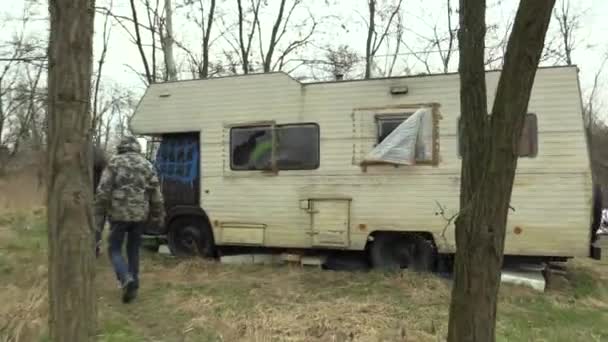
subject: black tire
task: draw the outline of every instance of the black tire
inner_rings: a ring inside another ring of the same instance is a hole
[[[366,259],[364,255],[353,255],[337,254],[333,254],[328,256],[323,266],[324,269],[338,271],[365,271],[369,270],[370,266]]]
[[[172,221],[169,227],[168,236],[168,242],[169,248],[172,254],[178,257],[190,257],[199,256],[209,258],[215,256],[215,247],[212,232],[210,226],[206,223],[204,219],[196,217],[179,217]]]
[[[433,271],[436,255],[434,246],[431,242],[418,235],[410,234],[378,234],[374,239],[369,250],[371,262],[374,268],[379,269],[393,271],[407,268],[419,272],[429,272]]]

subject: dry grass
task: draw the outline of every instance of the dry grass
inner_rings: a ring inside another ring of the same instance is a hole
[[[42,175],[38,167],[24,169],[17,171],[13,170],[5,171],[5,174],[0,175],[0,213],[12,213],[16,211],[30,211],[34,208],[38,208],[42,207],[45,196],[45,187],[42,181]]]
[[[43,337],[46,330],[48,311],[48,297],[46,275],[46,269],[40,271],[41,275],[32,287],[18,287],[12,284],[1,288],[0,297],[0,316],[0,342],[25,341],[36,341]]]
[[[108,342],[147,341],[179,342],[190,341],[440,341],[446,337],[450,286],[439,278],[406,273],[392,275],[374,272],[334,272],[291,267],[251,266],[231,266],[197,260],[181,261],[146,252],[143,257],[142,272],[142,289],[136,302],[131,305],[122,305],[114,276],[105,255],[98,262],[98,276],[99,340]],[[497,330],[499,341],[595,341],[608,340],[608,317],[605,313],[608,307],[608,265],[583,261],[571,263],[570,270],[571,279],[563,288],[551,293],[539,294],[522,287],[502,286]],[[0,216],[0,253],[0,342],[44,341],[47,316],[45,254],[45,234],[40,212],[32,217],[18,215]]]

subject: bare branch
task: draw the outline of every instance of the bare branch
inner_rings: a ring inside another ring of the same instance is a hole
[[[286,56],[298,48],[307,44],[307,43],[314,33],[316,28],[318,24],[311,13],[310,15],[310,19],[313,23],[310,30],[306,36],[301,39],[291,42],[283,52],[272,68],[276,70],[278,65],[278,70],[282,70]]]

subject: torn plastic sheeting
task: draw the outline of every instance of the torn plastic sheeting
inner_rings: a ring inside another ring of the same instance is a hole
[[[422,108],[418,110],[398,126],[379,144],[364,158],[363,164],[368,164],[377,162],[398,164],[405,165],[414,165],[416,161],[416,156],[418,155],[424,158],[430,153],[426,150],[430,144],[425,144],[425,140],[432,139],[432,113],[431,108]]]

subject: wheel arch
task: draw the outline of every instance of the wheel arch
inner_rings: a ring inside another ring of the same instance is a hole
[[[427,240],[432,243],[433,247],[437,250],[437,246],[435,236],[434,234],[428,231],[418,230],[405,231],[399,230],[389,230],[377,229],[379,230],[374,230],[368,234],[367,243],[366,241],[365,249],[368,249],[375,238],[380,235],[408,236],[417,236]]]
[[[206,223],[210,231],[211,236],[215,243],[215,238],[214,233],[211,222],[208,215],[205,210],[198,206],[174,206],[167,211],[167,217],[166,221],[165,234],[169,232],[172,224],[179,218],[187,217],[191,217],[199,219]]]

